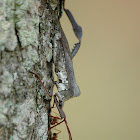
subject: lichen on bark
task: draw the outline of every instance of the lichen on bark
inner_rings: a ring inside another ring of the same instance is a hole
[[[44,83],[44,84],[49,90],[52,86],[53,82],[52,63],[52,48],[55,43],[57,36],[53,25],[58,23],[54,22],[54,17],[52,16],[48,6],[46,0],[1,0],[0,3],[0,139],[5,140],[19,140],[23,139],[30,140],[46,140],[48,136],[47,137],[48,125],[48,115],[47,108],[49,107],[49,103],[50,99],[37,78],[32,74],[28,70],[33,71],[38,74]]]

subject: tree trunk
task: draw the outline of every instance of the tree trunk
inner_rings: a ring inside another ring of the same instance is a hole
[[[47,108],[49,108],[50,103],[50,99],[41,84],[39,80],[31,73],[28,71],[32,71],[38,74],[43,82],[47,89],[50,90],[53,84],[52,60],[52,56],[53,52],[52,47],[57,44],[57,36],[56,34],[60,31],[57,31],[57,22],[52,14],[51,10],[53,9],[57,16],[59,12],[55,8],[59,9],[59,5],[58,0],[54,0],[50,2],[46,0],[0,0],[0,140],[47,140],[48,122],[48,115]],[[52,8],[50,8],[49,4],[51,4]]]

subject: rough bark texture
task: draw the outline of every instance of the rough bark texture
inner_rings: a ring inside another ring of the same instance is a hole
[[[57,24],[49,9],[49,7],[46,0],[0,0],[0,140],[46,140],[48,136],[47,137],[48,123],[48,119],[47,108],[49,107],[49,103],[50,99],[47,94],[44,90],[39,81],[33,74],[29,73],[29,70],[34,72],[38,74],[41,78],[47,88],[50,89],[52,85],[53,81],[52,66],[52,49],[53,45],[57,43],[57,34],[60,32],[56,30]],[[52,8],[55,9],[58,7],[58,0],[52,0],[51,3]],[[55,10],[57,13],[59,11]]]

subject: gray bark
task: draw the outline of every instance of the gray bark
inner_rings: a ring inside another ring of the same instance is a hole
[[[50,90],[53,83],[52,62],[52,49],[53,45],[57,43],[57,33],[60,32],[56,30],[57,24],[46,2],[48,0],[0,0],[0,140],[47,140],[48,123],[48,119],[47,108],[49,108],[50,103],[50,99],[37,78],[33,74],[29,73],[29,70],[34,72],[38,74],[41,78],[45,86]],[[53,0],[51,5],[54,10],[58,5],[57,0]],[[57,14],[59,12],[56,10]]]

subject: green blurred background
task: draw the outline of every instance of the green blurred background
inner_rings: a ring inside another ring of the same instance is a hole
[[[70,100],[65,103],[64,110],[67,116],[67,120],[72,134],[73,140],[86,140],[84,139],[93,140],[140,140],[140,1],[138,0],[70,0],[66,0],[65,8],[70,9],[78,23],[83,27],[83,38],[81,48],[73,61],[77,83],[80,87],[81,91],[81,96]],[[64,13],[61,21],[63,29],[66,33],[71,48],[77,41],[72,30],[71,25],[65,14]],[[64,124],[57,128],[63,132],[57,138],[63,140],[68,140],[68,135]]]

